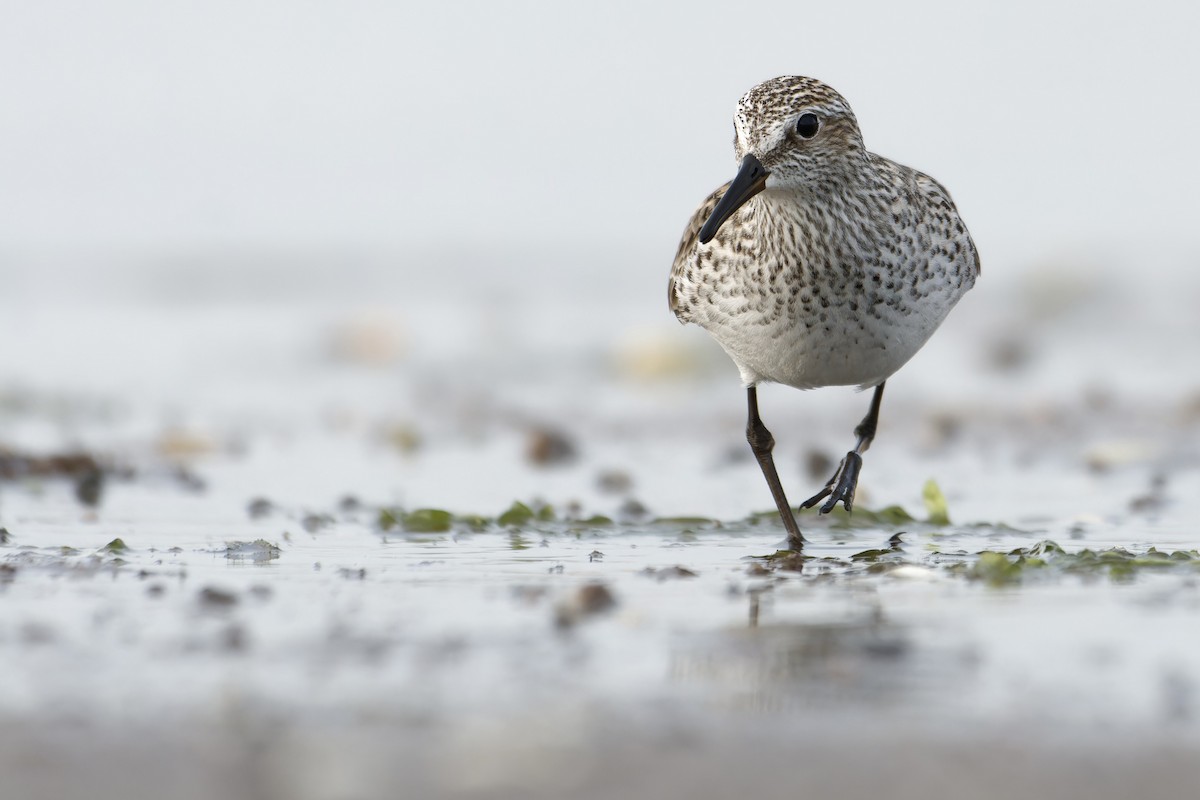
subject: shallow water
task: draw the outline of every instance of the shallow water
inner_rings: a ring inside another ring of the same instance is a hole
[[[1118,753],[1131,771],[1147,771],[1151,796],[1164,796],[1197,776],[1190,756],[1200,738],[1195,696],[1200,655],[1190,634],[1200,605],[1195,563],[1149,568],[1116,578],[1105,568],[1064,575],[1051,567],[1001,586],[954,571],[979,547],[1029,546],[1035,536],[1004,530],[914,528],[885,570],[851,558],[882,543],[891,529],[811,530],[813,558],[799,574],[750,554],[770,554],[783,536],[777,523],[717,527],[665,524],[596,529],[551,522],[477,533],[382,535],[358,512],[309,534],[278,512],[258,521],[124,523],[119,553],[98,548],[113,530],[100,522],[54,524],[27,517],[5,549],[4,622],[5,679],[0,685],[1,739],[24,731],[8,757],[20,760],[36,746],[78,770],[68,779],[47,768],[17,769],[16,787],[99,781],[101,796],[148,795],[156,775],[219,763],[219,773],[198,779],[196,797],[221,790],[228,780],[238,796],[321,797],[381,796],[415,786],[430,794],[617,796],[617,788],[694,785],[692,795],[722,797],[732,776],[776,795],[784,762],[821,784],[870,754],[936,774],[935,786],[979,776],[942,766],[942,759],[990,760],[1008,752],[1027,765],[1020,780],[1045,788],[1066,765],[1081,769],[1077,787],[1097,778],[1082,766]],[[888,789],[884,773],[848,781],[866,795]],[[1120,785],[1100,780],[1096,796],[1120,796]],[[910,776],[905,782],[914,797],[928,779]],[[145,783],[119,773],[139,769]]]
[[[1093,797],[1174,796],[1197,775],[1200,572],[1191,558],[1161,563],[1144,554],[1200,549],[1197,377],[1157,341],[1200,341],[1190,307],[1197,285],[1142,297],[1129,328],[1106,325],[1113,303],[1138,287],[1108,273],[1062,287],[1009,277],[985,299],[969,297],[932,344],[889,385],[879,437],[867,456],[856,515],[801,521],[811,542],[804,565],[772,558],[784,537],[742,436],[742,397],[732,370],[696,331],[642,324],[640,274],[557,310],[531,294],[490,313],[478,297],[452,304],[453,271],[415,285],[379,260],[338,280],[381,287],[378,303],[308,285],[265,305],[221,301],[241,268],[211,265],[212,296],[192,301],[158,295],[143,263],[107,269],[101,291],[85,269],[57,306],[29,303],[38,287],[7,296],[0,326],[4,341],[0,441],[22,454],[86,450],[106,465],[96,507],[80,504],[75,479],[30,475],[0,484],[0,605],[0,747],[6,796],[154,797],[159,780],[180,780],[182,797],[572,796],[784,794],[797,782],[843,796],[1089,792]],[[805,465],[843,452],[869,398],[846,389],[803,393],[767,387],[761,404],[793,502],[819,487],[830,467]],[[379,525],[383,508],[398,516],[424,507],[489,518],[423,534]],[[930,477],[945,491],[951,525],[929,525],[921,491]],[[514,501],[554,506],[552,520],[495,521]],[[871,513],[898,504],[914,518],[888,522]]]

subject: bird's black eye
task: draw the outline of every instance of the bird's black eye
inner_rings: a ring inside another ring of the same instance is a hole
[[[796,130],[799,136],[805,139],[810,139],[816,135],[819,129],[819,121],[817,116],[810,112],[801,115],[798,119],[796,125]]]

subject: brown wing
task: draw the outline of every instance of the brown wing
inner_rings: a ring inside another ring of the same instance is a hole
[[[692,215],[682,235],[672,267],[668,288],[668,306],[678,318],[681,312],[677,291],[676,280],[682,273],[697,243],[699,232],[712,213],[720,199],[729,188],[731,183],[727,182],[709,195]]]

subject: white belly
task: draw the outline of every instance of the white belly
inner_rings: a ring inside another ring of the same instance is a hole
[[[844,385],[868,387],[881,383],[903,366],[928,340],[959,298],[949,296],[930,296],[901,313],[891,308],[877,306],[869,313],[860,308],[852,312],[845,304],[825,309],[825,322],[806,314],[804,318],[783,316],[772,319],[746,311],[730,316],[718,315],[706,320],[697,320],[722,346],[738,367],[744,384],[774,382],[802,389]]]

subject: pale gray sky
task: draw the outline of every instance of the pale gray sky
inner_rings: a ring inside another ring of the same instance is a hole
[[[0,36],[0,248],[25,250],[119,246],[164,249],[209,245],[438,247],[441,243],[577,243],[671,249],[689,213],[704,194],[732,175],[731,116],[736,99],[754,83],[781,73],[810,74],[835,85],[854,105],[870,149],[930,172],[949,186],[987,258],[1027,256],[1036,248],[1102,237],[1125,239],[1150,234],[1193,238],[1200,110],[1195,100],[1197,10],[1182,3],[1010,3],[988,9],[958,2],[769,3],[464,3],[110,0],[106,2],[5,2]]]

